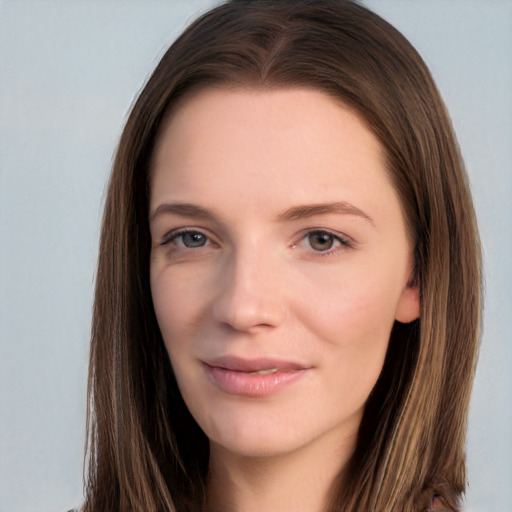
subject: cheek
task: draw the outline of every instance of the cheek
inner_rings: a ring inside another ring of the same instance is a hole
[[[339,279],[324,288],[324,293],[316,295],[314,306],[304,301],[298,314],[309,332],[314,334],[315,344],[315,354],[319,361],[329,361],[329,372],[325,373],[327,389],[344,389],[344,400],[349,401],[355,409],[366,400],[381,372],[388,346],[390,333],[394,323],[395,307],[399,294],[400,288],[394,280],[380,276],[361,273],[353,273],[357,278],[349,278]]]
[[[317,344],[316,355],[320,361],[328,361],[328,371],[324,373],[326,389],[343,390],[343,399],[348,410],[356,410],[363,406],[381,373],[388,347],[390,333],[394,322],[393,311],[389,308],[384,308],[381,300],[382,296],[373,290],[369,293],[364,293],[360,287],[360,294],[339,294],[330,300],[320,303],[313,319],[310,314],[308,329],[315,333],[315,338],[321,342]],[[337,399],[340,391],[333,391]]]
[[[323,289],[322,293],[312,290],[301,295],[305,297],[315,297],[315,302],[305,300],[301,302],[299,316],[303,318],[308,325],[308,329],[313,332],[319,333],[320,337],[337,345],[347,346],[356,343],[363,346],[368,344],[383,343],[387,345],[389,334],[394,322],[396,306],[401,289],[387,277],[364,277],[363,273],[353,274],[349,277],[329,281]]]
[[[198,319],[201,315],[201,295],[194,292],[196,287],[192,284],[173,279],[170,273],[162,273],[157,276],[152,276],[151,283],[151,289],[154,309],[161,333],[169,355],[178,355],[182,340],[187,337],[187,333],[191,332],[198,323]]]

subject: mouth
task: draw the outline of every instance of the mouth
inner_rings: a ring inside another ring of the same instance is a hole
[[[266,397],[277,393],[301,379],[311,368],[295,362],[271,359],[242,359],[237,357],[227,356],[203,363],[206,374],[216,387],[227,394],[255,398]]]
[[[251,375],[266,375],[278,372],[278,369],[274,368],[272,369],[267,369],[250,372],[247,372]]]
[[[246,359],[234,356],[223,356],[218,358],[205,362],[208,366],[220,368],[232,371],[248,373],[257,373],[261,372],[270,373],[274,373],[280,371],[293,371],[306,369],[306,365],[296,362],[285,360],[266,358]]]

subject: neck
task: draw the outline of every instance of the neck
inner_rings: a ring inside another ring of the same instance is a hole
[[[312,444],[302,448],[291,454],[261,457],[248,457],[230,453],[216,443],[211,443],[210,456],[210,474],[207,493],[208,498],[206,508],[207,512],[285,512],[320,512],[325,511],[333,483],[342,472],[354,449],[355,439],[351,439],[339,445],[337,450],[333,450],[333,444],[324,441]]]

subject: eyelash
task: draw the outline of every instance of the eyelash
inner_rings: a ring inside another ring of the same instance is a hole
[[[180,249],[187,250],[201,249],[214,243],[210,237],[198,229],[185,228],[172,231],[164,237],[160,244],[162,247],[173,243]],[[304,233],[298,242],[293,244],[292,248],[296,248],[300,243],[305,242],[307,243],[308,237],[317,236],[325,236],[332,239],[332,245],[324,250],[317,250],[312,247],[310,239],[308,244],[313,253],[319,256],[335,255],[344,249],[353,248],[353,244],[348,238],[324,229],[311,229]],[[205,238],[205,244],[194,247],[188,247],[183,244],[183,237],[188,234],[193,235],[199,235]],[[183,245],[178,245],[175,241],[181,237]]]
[[[309,237],[308,245],[317,256],[324,256],[335,255],[344,250],[349,248],[353,248],[352,242],[347,238],[343,236],[324,229],[313,229],[308,231],[302,236],[301,241],[307,241]],[[332,241],[332,245],[324,250],[315,250],[311,244],[311,236],[324,236],[329,237]],[[294,248],[299,244],[294,244]]]
[[[206,240],[206,244],[196,247],[200,248],[213,242],[210,237],[198,229],[185,228],[172,231],[165,236],[164,237],[160,244],[163,246],[168,245],[176,241],[178,238],[183,237],[188,234],[195,235],[199,235],[203,236]],[[177,246],[181,249],[194,249],[193,247]]]

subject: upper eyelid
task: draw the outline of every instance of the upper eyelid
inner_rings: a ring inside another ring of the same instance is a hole
[[[187,233],[200,233],[206,237],[211,243],[218,243],[215,239],[215,235],[209,230],[203,227],[195,226],[182,226],[169,230],[163,235],[157,245],[165,245],[171,242],[174,238]],[[321,227],[312,227],[301,230],[299,234],[294,237],[296,241],[291,245],[297,245],[298,242],[304,239],[309,235],[316,233],[325,233],[340,241],[345,247],[354,246],[357,242],[350,236],[338,231],[332,229]]]
[[[209,241],[213,242],[212,236],[203,228],[194,227],[190,227],[186,227],[176,228],[169,231],[164,234],[161,238],[159,245],[165,245],[169,243],[176,238],[182,235],[189,233],[199,233],[205,236]]]
[[[301,235],[300,240],[312,234],[317,233],[324,233],[330,235],[339,240],[348,244],[353,245],[357,241],[350,236],[338,231],[326,228],[322,228],[318,227],[319,228],[310,228],[301,231]]]

